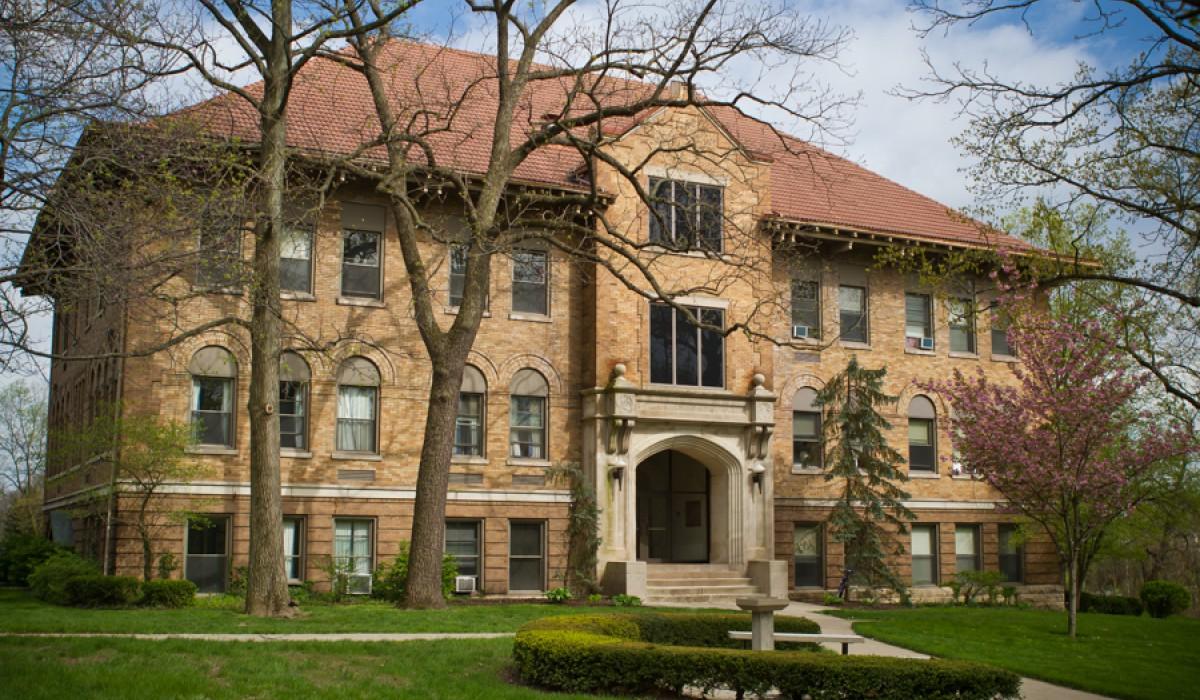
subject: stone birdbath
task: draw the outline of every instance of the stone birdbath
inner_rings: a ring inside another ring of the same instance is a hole
[[[774,616],[775,612],[786,608],[790,601],[784,599],[756,596],[750,597],[737,598],[735,602],[740,609],[750,611],[752,615],[752,633],[751,646],[752,650],[774,650]]]

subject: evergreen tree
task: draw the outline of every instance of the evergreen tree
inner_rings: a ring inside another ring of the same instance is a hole
[[[888,444],[884,433],[893,427],[880,412],[881,407],[897,404],[898,398],[882,392],[882,383],[887,369],[865,369],[853,355],[844,371],[833,377],[817,395],[817,405],[822,407],[827,463],[826,481],[841,479],[845,487],[830,516],[833,541],[842,543],[845,551],[845,566],[854,572],[853,580],[872,587],[885,585],[903,595],[907,589],[887,563],[887,556],[905,554],[904,545],[894,535],[908,533],[907,523],[916,517],[901,502],[910,495],[896,484],[908,481],[907,475],[898,468],[904,461],[903,456]]]

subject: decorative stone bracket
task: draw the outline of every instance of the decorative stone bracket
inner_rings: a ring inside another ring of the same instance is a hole
[[[608,424],[608,433],[605,445],[611,477],[619,481],[628,465],[628,457],[630,438],[636,423],[637,404],[636,389],[624,376],[626,369],[625,364],[616,364],[613,370],[613,375],[608,388],[607,407],[610,418]]]
[[[750,392],[750,424],[747,429],[747,437],[746,454],[751,463],[749,468],[756,477],[764,473],[766,469],[763,463],[769,460],[769,444],[775,426],[774,415],[774,404],[775,396],[763,386],[765,382],[765,376],[759,372],[752,376],[752,388]]]

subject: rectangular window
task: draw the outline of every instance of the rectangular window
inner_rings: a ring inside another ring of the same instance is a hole
[[[937,585],[938,579],[936,525],[911,525],[912,584],[916,586],[923,585]]]
[[[461,306],[465,287],[465,279],[469,248],[465,245],[451,245],[449,253],[449,279],[448,300],[449,306],[456,307]]]
[[[867,303],[867,291],[865,287],[843,285],[839,287],[839,314],[840,340],[865,343],[869,342]]]
[[[1018,526],[1010,524],[1000,524],[998,533],[999,567],[1005,581],[1019,583],[1023,582],[1023,545],[1019,544]]]
[[[196,584],[199,593],[220,593],[226,590],[229,573],[229,518],[225,516],[207,516],[199,518],[190,518],[186,525],[185,578]]]
[[[955,526],[955,544],[956,572],[977,571],[982,569],[980,558],[980,531],[978,525],[964,525],[960,524]]]
[[[459,576],[471,576],[476,578],[476,589],[481,588],[481,575],[480,558],[481,554],[480,521],[462,521],[452,520],[446,522],[445,545],[445,551],[452,556],[455,562]]]
[[[196,427],[198,444],[205,445],[233,447],[233,428],[232,424],[233,412],[233,380],[228,378],[196,376],[193,380],[192,421]]]
[[[930,419],[909,417],[909,465],[910,471],[935,471],[934,427],[934,421]]]
[[[798,468],[819,469],[823,467],[823,453],[821,439],[822,432],[821,425],[821,414],[816,412],[794,411],[793,416],[793,465]]]
[[[459,394],[455,433],[454,455],[482,456],[483,452],[482,434],[483,416],[483,395],[476,393],[464,393]]]
[[[196,286],[206,289],[229,291],[239,290],[241,286],[241,248],[242,228],[240,222],[226,216],[204,215],[200,231],[197,238],[198,258],[196,273]]]
[[[649,194],[651,198],[650,241],[677,250],[705,249],[720,252],[722,245],[723,213],[723,188],[719,186],[656,178],[652,177],[649,181]]]
[[[512,307],[513,312],[548,315],[548,257],[545,251],[524,250],[513,252]]]
[[[339,386],[338,391],[336,448],[338,451],[376,453],[376,439],[377,391],[376,387],[354,386]]]
[[[342,279],[341,296],[379,299],[381,290],[381,234],[375,231],[353,230],[344,230],[343,238]]]
[[[289,582],[301,582],[304,577],[304,573],[302,561],[303,545],[304,538],[303,519],[292,517],[285,517],[283,521],[283,545],[285,568],[286,575]]]
[[[950,350],[954,352],[969,353],[975,354],[976,350],[976,338],[974,318],[975,314],[974,302],[970,299],[954,299],[948,301],[948,321],[950,337]]]
[[[700,328],[691,324],[684,313],[664,304],[651,303],[651,382],[692,386],[722,387],[724,378],[723,353],[724,336],[721,332]],[[688,307],[689,311],[702,323],[717,328],[724,328],[723,311],[716,309]]]
[[[349,575],[347,592],[358,594],[370,593],[370,578],[373,567],[372,521],[365,519],[335,519],[335,528],[334,553],[335,563]]]
[[[926,294],[906,293],[905,298],[905,339],[906,347],[912,349],[933,350],[933,334],[930,296]]]
[[[545,397],[533,396],[512,396],[510,410],[510,434],[511,456],[519,458],[538,459],[545,459]]]
[[[306,383],[297,381],[280,381],[279,404],[280,428],[280,447],[298,450],[306,449],[307,412],[306,401]]]
[[[820,288],[820,283],[816,281],[793,279],[791,289],[791,308],[792,336],[796,338],[804,338],[821,339]]]
[[[544,531],[544,522],[510,521],[509,591],[542,591],[545,587]]]
[[[280,246],[280,290],[306,294],[312,293],[312,264],[313,232],[312,225],[298,224],[287,224],[284,228]]]
[[[794,583],[795,587],[824,587],[824,568],[822,558],[822,530],[820,524],[796,524],[794,532],[794,566],[795,570]]]
[[[1016,351],[1009,342],[1008,335],[1008,331],[1010,324],[1010,320],[1004,312],[998,309],[993,311],[991,322],[991,351],[993,355],[1016,357]]]

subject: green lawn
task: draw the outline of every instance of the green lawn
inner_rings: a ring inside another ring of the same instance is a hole
[[[1066,613],[1003,608],[927,607],[911,609],[834,611],[835,615],[855,620],[854,629],[863,635],[936,656],[986,662],[1027,676],[1115,697],[1177,700],[1195,696],[1200,688],[1200,620],[1175,617],[1163,620],[1094,614],[1080,614],[1078,637],[1073,640],[1066,636]]]
[[[591,697],[545,693],[507,683],[512,640],[454,640],[396,643],[306,642],[213,642],[92,639],[0,639],[0,697],[34,699],[87,698],[330,698],[511,699]]]
[[[342,605],[312,604],[302,606],[299,616],[291,619],[263,619],[246,616],[240,612],[240,600],[229,598],[200,600],[196,607],[174,610],[155,609],[91,610],[53,606],[38,600],[22,589],[0,589],[0,632],[60,632],[161,633],[178,632],[201,633],[297,633],[364,632],[416,633],[429,632],[512,632],[526,622],[545,616],[586,612],[627,612],[632,609],[608,606],[582,607],[537,604],[451,605],[445,610],[403,610],[387,603],[369,600]]]

